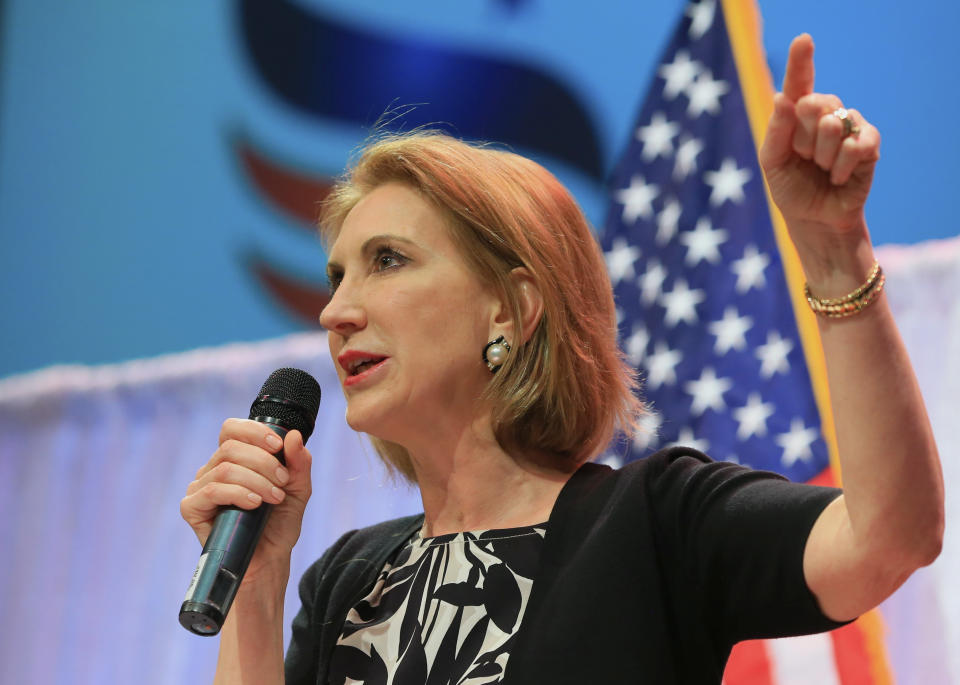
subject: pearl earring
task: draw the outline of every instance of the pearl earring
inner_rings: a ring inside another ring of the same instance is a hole
[[[511,348],[502,335],[488,343],[484,348],[482,356],[483,360],[487,365],[491,372],[495,373],[506,360],[508,354]]]

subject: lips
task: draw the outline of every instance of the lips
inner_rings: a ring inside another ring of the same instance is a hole
[[[387,356],[375,353],[356,350],[351,350],[341,353],[338,357],[338,362],[343,369],[347,372],[348,378],[358,376],[367,372],[374,368],[387,359]]]

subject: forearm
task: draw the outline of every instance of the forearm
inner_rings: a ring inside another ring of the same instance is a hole
[[[904,573],[931,561],[939,551],[943,525],[943,484],[937,451],[918,385],[884,294],[857,315],[838,319],[817,317],[825,357],[843,481],[844,501],[849,519],[849,531],[857,550],[884,563],[902,563]],[[822,298],[840,297],[858,287],[872,268],[875,257],[864,225],[825,246],[797,245],[811,292]],[[794,235],[810,235],[810,231],[795,231]]]
[[[269,582],[260,582],[256,585],[244,583],[241,587],[221,631],[219,657],[214,685],[264,685],[284,683],[283,656],[283,617],[285,589],[289,575],[289,564],[284,568],[278,568]]]

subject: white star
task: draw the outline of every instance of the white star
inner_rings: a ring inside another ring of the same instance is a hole
[[[748,398],[747,403],[744,407],[732,410],[732,415],[739,424],[737,432],[738,439],[743,440],[755,435],[760,436],[765,436],[767,432],[766,420],[775,413],[774,405],[770,403],[763,403],[759,393],[751,393]]]
[[[658,259],[650,259],[647,263],[647,268],[643,275],[638,278],[637,284],[641,291],[641,298],[644,304],[650,305],[655,302],[662,292],[662,286],[668,274],[666,268],[662,266]]]
[[[655,238],[657,245],[662,246],[668,243],[677,232],[680,217],[682,213],[682,204],[674,197],[666,201],[663,208],[656,218],[657,224],[657,232]]]
[[[745,333],[753,326],[752,318],[748,316],[740,317],[735,307],[731,306],[726,308],[723,317],[720,321],[713,322],[708,325],[709,332],[717,338],[714,350],[718,356],[726,354],[732,349],[741,350],[746,347]]]
[[[638,427],[633,438],[633,446],[635,450],[641,451],[646,449],[657,442],[659,429],[662,424],[662,416],[656,411],[651,410],[640,418]]]
[[[679,241],[688,247],[685,262],[689,266],[696,266],[700,261],[705,260],[710,263],[715,264],[719,262],[721,258],[718,246],[725,242],[729,236],[728,232],[723,229],[713,229],[709,217],[702,217],[698,221],[693,231],[685,231],[680,234]]]
[[[775,439],[778,445],[783,448],[783,454],[781,458],[781,464],[789,469],[798,459],[806,461],[813,457],[811,447],[812,443],[816,440],[819,434],[815,428],[806,428],[802,419],[796,417],[791,423],[790,432],[778,435]]]
[[[766,344],[759,346],[756,351],[756,355],[761,361],[761,368],[760,373],[763,378],[769,378],[778,373],[788,374],[790,367],[787,357],[794,345],[791,340],[782,338],[777,331],[769,331]]]
[[[724,411],[726,405],[723,399],[723,394],[732,387],[733,383],[729,378],[718,378],[713,368],[708,367],[703,369],[699,379],[687,382],[684,386],[684,390],[693,397],[690,413],[696,416],[703,414],[708,408],[718,412]]]
[[[669,157],[673,152],[673,138],[679,134],[680,126],[673,122],[668,121],[661,111],[653,115],[649,124],[638,129],[636,133],[636,138],[644,144],[641,156],[643,160],[649,162],[660,156]]]
[[[682,181],[690,174],[697,170],[696,158],[704,148],[704,143],[699,139],[685,134],[680,137],[673,174],[674,181]]]
[[[664,322],[667,326],[674,327],[678,322],[683,321],[689,324],[695,324],[698,319],[695,307],[705,299],[704,291],[699,289],[690,290],[686,281],[678,278],[671,292],[664,292],[661,297],[661,303],[666,309],[664,317]]]
[[[709,446],[709,441],[705,439],[697,440],[694,436],[692,429],[685,427],[680,430],[676,441],[669,446],[686,446],[704,453],[708,452]]]
[[[618,329],[624,319],[625,315],[624,311],[619,306],[615,306],[615,313],[616,325]]]
[[[701,2],[689,6],[686,11],[686,15],[692,18],[688,36],[693,40],[696,40],[703,36],[713,23],[715,12],[715,0],[701,0]]]
[[[742,203],[745,197],[743,187],[752,177],[752,171],[748,168],[738,168],[736,162],[733,158],[727,157],[723,162],[719,170],[715,171],[708,171],[703,174],[704,182],[712,187],[710,202],[711,206],[720,206],[727,200],[737,203]]]
[[[693,83],[689,85],[686,91],[689,101],[687,113],[692,118],[698,117],[703,113],[717,114],[720,110],[720,98],[729,91],[729,85],[723,80],[714,80],[710,70],[703,70],[697,77]]]
[[[622,219],[625,223],[632,224],[640,217],[649,218],[653,215],[652,201],[659,195],[659,187],[654,184],[647,184],[642,175],[633,175],[629,188],[621,189],[615,193],[616,201],[624,205],[623,208]]]
[[[617,237],[614,241],[611,250],[605,253],[606,262],[611,281],[614,286],[625,278],[631,278],[635,277],[634,263],[640,256],[641,252],[639,248],[630,244],[623,238]]]
[[[763,271],[770,264],[770,257],[764,253],[760,253],[755,245],[751,244],[746,247],[742,258],[731,263],[731,270],[737,275],[736,290],[738,294],[744,294],[754,287],[761,288],[767,285]]]
[[[680,352],[669,348],[663,341],[658,341],[652,354],[647,355],[645,365],[648,372],[646,383],[649,388],[655,390],[665,383],[672,384],[676,383],[675,367],[680,363],[682,356]]]
[[[645,327],[641,324],[635,324],[632,333],[625,342],[625,348],[626,354],[629,360],[634,367],[638,367],[642,361],[646,351],[646,348],[650,340],[650,336]]]
[[[666,80],[663,90],[663,97],[667,100],[674,100],[676,96],[685,91],[694,81],[702,68],[699,62],[690,60],[689,53],[683,49],[676,53],[673,63],[665,63],[659,67],[658,74]]]

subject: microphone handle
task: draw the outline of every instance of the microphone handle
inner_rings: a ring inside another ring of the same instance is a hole
[[[264,502],[254,510],[244,510],[234,506],[224,507],[217,516],[205,544],[179,613],[179,622],[187,629],[196,634],[206,636],[216,635],[221,629],[274,505]],[[265,417],[255,417],[259,421],[265,423],[283,439],[289,430]],[[274,456],[285,466],[283,449]]]

